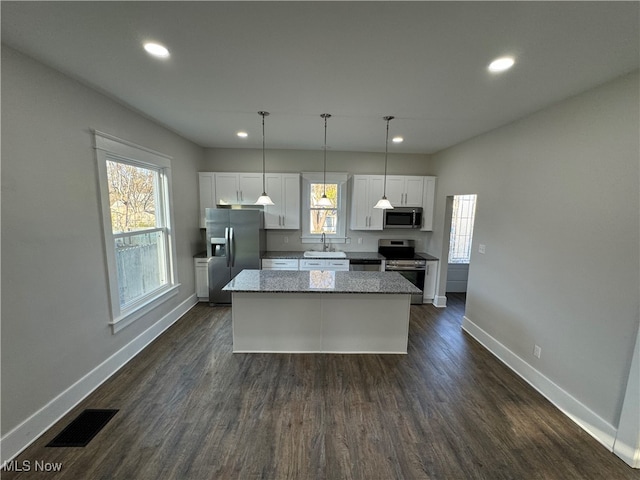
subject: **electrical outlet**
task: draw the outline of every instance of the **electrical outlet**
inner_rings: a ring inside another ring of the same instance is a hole
[[[534,345],[534,349],[533,353],[536,358],[540,359],[541,357],[541,347],[537,345]]]
[[[358,241],[357,242],[358,244],[362,244],[363,243],[363,239],[362,237],[358,237]]]
[[[486,252],[486,245],[484,244],[479,244],[478,251],[481,254],[485,254]]]
[[[283,239],[283,241],[286,245],[289,241],[289,237],[288,236],[284,236]]]

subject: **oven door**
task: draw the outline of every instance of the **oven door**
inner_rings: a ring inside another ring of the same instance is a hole
[[[391,267],[387,266],[386,271],[394,271],[400,274],[408,280],[422,291],[424,291],[424,286],[426,271],[426,267],[418,269],[412,268],[408,269],[405,267]],[[416,294],[411,296],[411,304],[423,304],[423,294]]]

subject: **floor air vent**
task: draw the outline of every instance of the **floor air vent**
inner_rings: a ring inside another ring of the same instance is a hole
[[[77,417],[60,433],[46,446],[49,447],[85,447],[92,439],[109,421],[119,410],[110,409],[86,409]]]

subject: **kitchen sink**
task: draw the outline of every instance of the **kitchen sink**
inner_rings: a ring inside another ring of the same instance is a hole
[[[346,258],[346,252],[338,252],[316,251],[305,251],[303,255],[306,258]]]

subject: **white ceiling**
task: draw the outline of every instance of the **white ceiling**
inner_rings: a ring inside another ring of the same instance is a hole
[[[205,147],[254,148],[261,147],[261,109],[272,113],[266,120],[266,148],[322,149],[323,125],[320,113],[332,113],[328,123],[328,148],[347,151],[384,151],[385,115],[396,115],[390,126],[391,134],[403,134],[405,143],[390,146],[391,152],[432,153],[487,131],[638,68],[639,62],[639,2],[269,2],[81,2],[2,2],[2,42],[84,82]],[[495,56],[515,55],[515,68],[498,76],[487,73],[486,66]],[[141,44],[149,39],[166,44],[172,56],[164,62],[146,55]],[[249,131],[249,137],[241,141],[235,134],[239,130]]]

